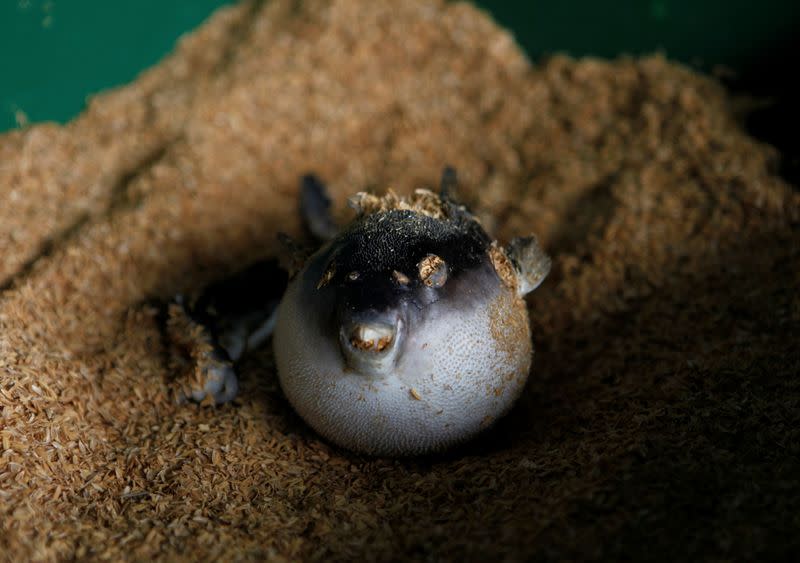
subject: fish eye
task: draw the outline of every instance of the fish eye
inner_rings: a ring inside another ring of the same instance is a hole
[[[434,254],[429,254],[417,264],[420,279],[427,287],[438,288],[443,286],[447,280],[448,274],[448,270],[446,262],[440,257]]]
[[[352,271],[347,275],[347,279],[350,281],[355,281],[359,279],[361,274],[357,271]]]

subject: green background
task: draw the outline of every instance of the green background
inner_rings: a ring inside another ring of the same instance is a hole
[[[152,65],[172,49],[179,36],[200,24],[215,8],[231,2],[220,0],[141,0],[134,2],[113,2],[101,0],[0,0],[0,131],[15,127],[19,121],[68,120],[82,110],[88,95],[132,80],[143,69]],[[610,3],[593,0],[509,1],[479,2],[511,30],[533,58],[553,52],[610,57],[623,53],[648,53],[659,49],[668,56],[711,71],[718,64],[739,71],[753,90],[782,81],[783,74],[794,74],[798,65],[793,46],[793,31],[798,31],[798,0],[739,1],[709,0],[622,0]],[[787,66],[777,64],[785,56]]]

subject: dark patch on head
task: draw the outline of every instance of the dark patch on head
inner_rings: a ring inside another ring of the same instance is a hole
[[[460,217],[454,219],[440,220],[406,210],[393,210],[368,215],[356,221],[335,239],[332,246],[339,271],[343,273],[357,271],[363,274],[382,272],[390,274],[395,270],[402,272],[416,272],[418,264],[430,253],[439,256],[447,263],[450,275],[455,276],[480,264],[491,241],[488,236],[474,220]]]
[[[457,307],[471,307],[486,294],[488,287],[478,280],[495,280],[499,282],[489,261],[487,253],[491,240],[480,225],[464,208],[452,206],[443,220],[409,210],[393,210],[376,212],[358,218],[320,252],[308,265],[303,282],[317,321],[326,327],[323,331],[338,331],[338,326],[355,316],[368,315],[381,322],[391,322],[400,315],[408,327],[415,325],[419,315],[435,302],[442,301]],[[430,268],[420,269],[432,255],[437,260]],[[330,264],[335,264],[335,272],[331,274]],[[318,289],[320,279],[327,280]]]

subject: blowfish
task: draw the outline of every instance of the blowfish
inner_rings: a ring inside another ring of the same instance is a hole
[[[233,361],[271,335],[280,386],[292,406],[315,431],[333,443],[359,453],[390,456],[418,455],[443,450],[472,438],[506,413],[520,395],[532,366],[532,343],[525,295],[536,289],[550,271],[550,261],[534,237],[516,238],[505,248],[490,238],[476,217],[454,199],[455,171],[446,168],[439,193],[419,189],[410,196],[357,194],[349,201],[357,216],[345,229],[337,230],[327,211],[331,203],[320,180],[310,174],[301,180],[301,209],[311,232],[326,243],[299,264],[279,301],[264,298],[265,265],[257,265],[230,281],[220,283],[190,305],[182,300],[180,309],[206,345],[207,354],[198,354],[202,385],[187,393],[194,400],[212,399],[219,404],[235,397],[237,387]],[[250,293],[260,296],[255,307],[249,310],[244,298]],[[233,299],[221,295],[226,289],[237,294]],[[229,318],[220,324],[223,310]]]

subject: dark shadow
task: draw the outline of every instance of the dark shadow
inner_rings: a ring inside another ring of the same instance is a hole
[[[592,536],[606,557],[667,560],[714,557],[724,553],[733,558],[778,560],[795,552],[800,544],[792,522],[800,507],[800,383],[800,353],[792,335],[800,334],[800,319],[792,308],[796,272],[800,264],[800,255],[783,233],[782,237],[767,235],[741,244],[710,264],[707,270],[668,280],[665,290],[619,318],[607,317],[600,324],[572,327],[568,340],[601,339],[605,353],[622,353],[619,373],[599,373],[584,362],[585,373],[577,373],[556,358],[548,358],[547,370],[554,370],[538,397],[523,404],[518,420],[555,428],[567,424],[584,437],[566,438],[590,443],[603,439],[603,448],[616,452],[616,459],[605,459],[607,475],[602,486],[571,502],[565,521],[552,524],[541,540],[559,557],[585,557],[576,538]],[[666,323],[665,313],[682,309],[688,312]],[[575,413],[572,421],[556,412],[565,408]]]
[[[793,66],[800,57],[800,26],[792,33],[777,41],[737,74],[723,78],[723,82],[735,97],[745,97],[743,123],[749,134],[777,148],[781,155],[778,173],[796,189],[800,189],[800,108],[800,81]]]

